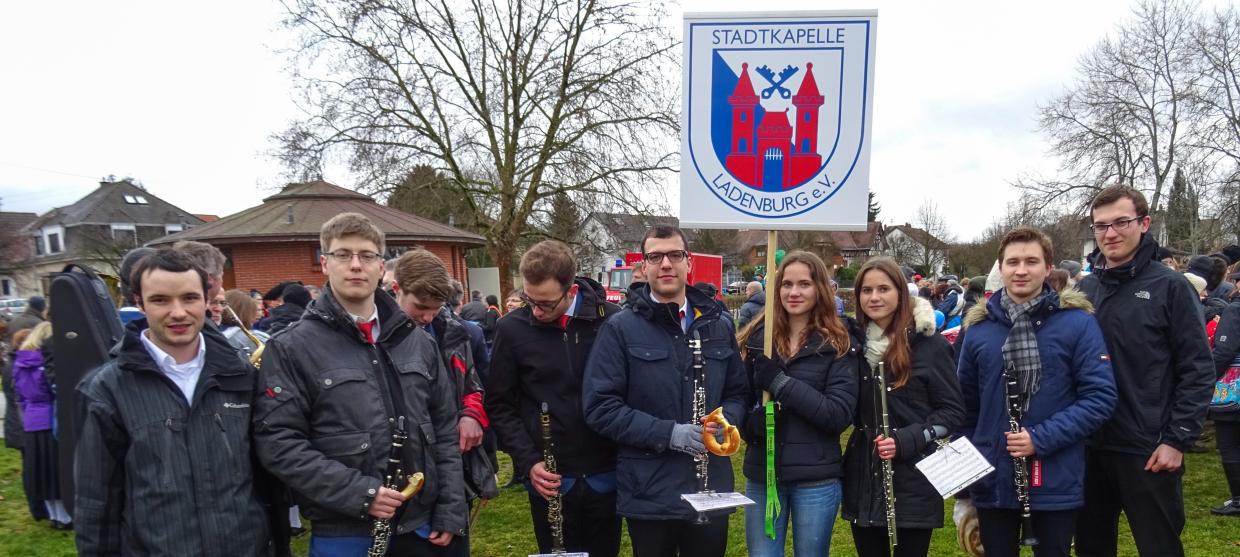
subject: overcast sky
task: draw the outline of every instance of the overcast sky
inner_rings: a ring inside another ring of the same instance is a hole
[[[219,0],[207,4],[158,1],[95,1],[11,3],[0,25],[0,210],[41,212],[82,198],[106,175],[137,177],[152,193],[190,212],[227,215],[254,205],[280,185],[280,166],[264,154],[270,147],[268,136],[297,115],[282,49],[288,37],[279,27],[280,6],[260,0]],[[976,238],[1016,195],[1007,184],[1024,173],[1052,173],[1056,167],[1036,126],[1036,108],[1073,82],[1077,58],[1130,14],[1131,2],[1112,0],[1093,2],[1048,1],[1035,3],[955,2],[951,3],[863,2],[841,7],[879,10],[871,182],[882,206],[880,220],[889,223],[909,222],[924,199],[935,199],[957,239]],[[684,11],[748,11],[756,4],[737,0],[683,0]],[[764,3],[774,9],[821,9],[823,2],[786,0]],[[328,176],[329,180],[349,187],[348,176]],[[669,25],[681,26],[679,11]]]

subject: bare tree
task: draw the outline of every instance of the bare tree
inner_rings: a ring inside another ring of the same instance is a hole
[[[908,264],[927,274],[937,273],[947,263],[950,244],[954,238],[944,217],[934,201],[927,199],[918,208],[913,222],[900,228],[900,233],[896,234],[889,233],[887,254],[904,264]]]
[[[1134,10],[1134,18],[1120,27],[1114,37],[1105,38],[1081,58],[1078,64],[1079,76],[1076,85],[1040,109],[1039,126],[1050,136],[1053,152],[1061,157],[1064,177],[1052,180],[1020,180],[1015,185],[1033,194],[1044,205],[1064,203],[1075,209],[1082,208],[1097,189],[1116,182],[1149,191],[1152,210],[1159,209],[1166,183],[1180,158],[1193,108],[1192,95],[1198,76],[1194,71],[1194,29],[1197,21],[1193,8],[1181,0],[1142,0]]]
[[[1195,60],[1198,64],[1196,70],[1202,75],[1193,99],[1201,108],[1201,117],[1197,120],[1196,145],[1230,161],[1232,175],[1240,164],[1240,12],[1233,6],[1229,6],[1224,10],[1216,11],[1204,20],[1196,29],[1194,35],[1194,46],[1199,55]]]
[[[281,160],[311,176],[327,160],[342,156],[359,176],[360,188],[380,193],[400,183],[412,165],[428,163],[447,176],[486,234],[488,252],[499,268],[502,291],[510,290],[512,261],[534,213],[551,197],[568,191],[600,196],[612,205],[639,211],[661,186],[661,176],[678,166],[673,139],[678,133],[678,89],[664,68],[675,60],[677,44],[665,24],[668,15],[661,4],[618,0],[490,0],[401,2],[394,0],[285,0],[287,25],[301,34],[294,60],[309,116],[276,138]]]

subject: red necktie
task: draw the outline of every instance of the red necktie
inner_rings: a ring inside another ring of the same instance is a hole
[[[357,325],[363,334],[368,344],[374,344],[373,332],[374,322],[373,320],[364,322],[358,321]]]
[[[560,325],[563,330],[566,330],[569,321],[571,317],[566,313],[560,317],[559,322]]]

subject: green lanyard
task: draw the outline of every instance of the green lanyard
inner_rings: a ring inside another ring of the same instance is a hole
[[[776,538],[774,522],[781,511],[776,484],[775,463],[775,401],[769,401],[764,404],[765,426],[766,435],[765,440],[766,470],[765,469],[766,498],[764,526],[766,536],[772,540]]]

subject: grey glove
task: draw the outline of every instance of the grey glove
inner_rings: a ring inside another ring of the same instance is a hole
[[[694,424],[674,424],[669,443],[669,448],[684,453],[695,456],[702,455],[705,451],[705,446],[703,440],[703,426]]]

